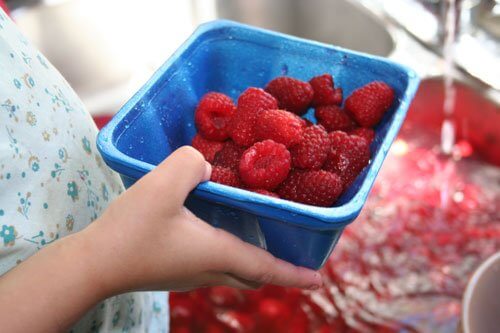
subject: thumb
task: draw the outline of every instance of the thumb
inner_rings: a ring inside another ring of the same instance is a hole
[[[183,146],[175,151],[152,171],[142,178],[136,185],[146,193],[157,199],[159,197],[164,198],[168,198],[169,206],[182,206],[188,195],[199,183],[210,179],[211,171],[211,166],[204,158],[202,154],[191,146]]]

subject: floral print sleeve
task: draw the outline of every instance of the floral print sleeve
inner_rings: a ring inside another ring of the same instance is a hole
[[[123,189],[120,178],[105,166],[95,146],[96,128],[90,116],[72,89],[51,64],[20,33],[4,12],[0,10],[0,274],[4,274],[43,247],[85,227],[99,216],[107,206]],[[124,294],[104,301],[91,311],[73,328],[72,332],[168,332],[168,306],[166,293],[145,293]]]

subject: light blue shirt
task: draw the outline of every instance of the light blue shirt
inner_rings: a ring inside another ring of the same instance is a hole
[[[82,103],[58,71],[30,43],[0,8],[0,274],[3,274],[32,255],[41,248],[67,235],[81,230],[98,217],[113,199],[123,191],[123,186],[118,176],[105,165],[95,146],[96,127]],[[85,315],[71,331],[75,332],[168,332],[168,293],[158,292],[141,292],[124,294],[105,300]]]

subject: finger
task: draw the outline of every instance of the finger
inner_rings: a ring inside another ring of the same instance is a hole
[[[171,291],[187,291],[192,290],[197,288],[201,288],[219,286],[225,286],[234,288],[238,289],[249,290],[254,290],[260,288],[262,284],[258,284],[253,282],[249,282],[227,274],[218,272],[206,272],[198,275],[192,279],[188,281],[183,281],[180,283],[171,285],[168,289]]]
[[[253,281],[246,280],[228,273],[225,274],[240,283],[244,286],[246,286],[249,288],[239,288],[242,289],[248,289],[255,290],[261,288],[263,285],[263,283],[261,283]]]
[[[231,275],[224,273],[214,273],[207,282],[207,286],[226,286],[239,289],[250,290],[254,290],[260,288],[262,284],[251,281],[247,281]]]
[[[319,273],[309,269],[292,265],[292,264],[276,258],[266,251],[243,241],[236,237],[222,230],[217,228],[215,244],[221,260],[219,268],[241,279],[252,281],[259,284],[272,284],[290,287],[296,287],[310,289],[318,289],[322,284],[322,279]]]
[[[297,267],[274,257],[266,251],[252,245],[241,240],[235,236],[221,229],[217,229],[196,217],[188,209],[184,209],[185,217],[195,223],[183,224],[184,227],[190,227],[190,234],[197,234],[201,236],[196,242],[198,245],[206,249],[199,266],[208,271],[214,270],[225,273],[242,283],[248,286],[255,288],[263,284],[268,283],[276,284],[286,286],[293,286],[312,289],[319,288],[322,284],[321,276],[316,272],[305,268]]]
[[[138,182],[137,187],[147,192],[153,197],[168,197],[169,204],[179,205],[183,204],[188,194],[201,182],[209,180],[211,172],[211,168],[210,163],[206,162],[202,154],[192,147],[188,146],[183,146],[175,151],[166,159],[152,171],[145,176]]]

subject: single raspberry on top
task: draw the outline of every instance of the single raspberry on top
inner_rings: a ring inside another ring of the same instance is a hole
[[[327,207],[331,206],[338,198],[342,192],[343,188],[343,185],[340,177],[333,173],[323,170],[315,170],[301,171],[297,170],[292,172],[288,178],[281,184],[277,191],[281,198],[293,201],[311,205]]]
[[[239,167],[239,171],[241,179],[248,187],[256,189],[272,190],[278,186],[287,176],[291,168],[291,159],[290,154],[284,145],[271,140],[267,140],[256,143],[245,151],[241,159]]]
[[[394,99],[394,92],[392,88],[384,82],[378,81],[374,81],[356,90],[346,99],[345,106],[346,110],[351,113],[357,123],[364,127],[373,127],[381,120],[384,114],[390,107]]]
[[[282,77],[278,77],[269,82],[265,89],[269,93],[275,97],[278,100],[279,108],[292,112],[298,115],[301,115],[305,113],[309,107],[313,98],[314,93],[311,85],[307,82],[288,77]]]
[[[359,136],[351,135],[341,131],[335,131],[328,134],[332,145],[326,161],[323,167],[325,170],[333,172],[339,175],[343,182],[345,187],[351,186],[351,184],[362,170],[369,162],[370,158],[370,149],[367,141]]]
[[[304,128],[302,140],[296,145],[289,149],[292,157],[292,163],[294,167],[305,169],[320,169],[325,161],[330,149],[330,141],[327,133],[323,126],[319,125],[315,125]]]
[[[323,125],[328,131],[332,131],[339,130],[346,131],[354,128],[358,126],[351,117],[343,110],[339,106],[335,105],[329,105],[327,106],[320,106],[315,109],[315,115],[317,119],[319,124]]]
[[[342,89],[340,88],[335,89],[333,77],[329,74],[322,74],[324,75],[317,76],[313,78],[309,81],[313,89],[314,93],[312,104],[313,106],[334,105],[340,105],[342,102]]]
[[[238,170],[240,161],[242,155],[245,150],[246,149],[237,145],[233,142],[229,140],[223,144],[222,149],[216,153],[213,160],[213,164],[217,166],[221,166],[229,168],[236,171]]]
[[[223,141],[229,137],[229,123],[236,110],[235,105],[229,97],[221,93],[211,92],[204,95],[198,105],[195,114],[195,123],[200,133],[207,139],[218,141]]]
[[[237,103],[237,112],[251,112],[256,113],[261,110],[274,109],[278,108],[278,102],[272,95],[268,93],[264,90],[260,88],[250,87],[243,92],[239,97]]]
[[[274,97],[262,89],[252,87],[245,90],[238,99],[236,112],[231,122],[229,132],[232,139],[240,146],[249,146],[257,141],[254,128],[257,115],[260,110],[278,109],[278,103]]]
[[[256,121],[255,128],[256,137],[260,140],[270,139],[283,144],[287,147],[289,147],[300,142],[306,122],[301,118],[292,113],[282,110],[262,110],[259,115]]]
[[[357,128],[348,132],[350,136],[351,135],[355,135],[363,138],[369,143],[367,144],[371,144],[375,137],[375,131],[372,129],[370,128],[366,128],[360,127],[358,128]]]
[[[210,180],[218,183],[230,186],[241,188],[242,186],[240,178],[237,173],[229,168],[224,167],[220,166],[213,166]]]
[[[208,140],[204,138],[199,134],[196,134],[192,141],[192,146],[203,154],[203,155],[208,162],[212,163],[214,159],[216,153],[223,148],[224,144],[223,142],[215,141]]]

